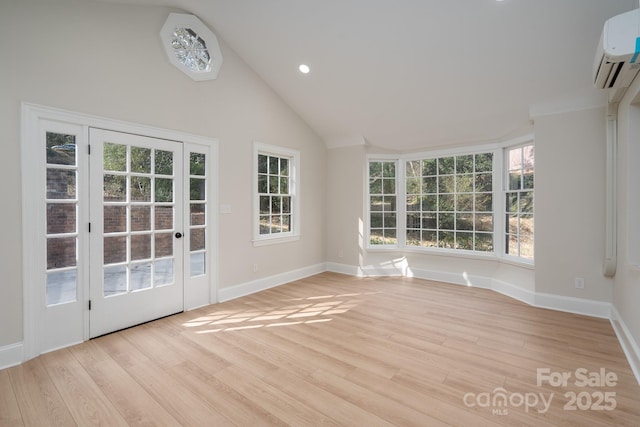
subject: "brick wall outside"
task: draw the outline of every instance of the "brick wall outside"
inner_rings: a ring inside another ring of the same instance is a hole
[[[76,192],[75,171],[51,168],[47,168],[47,199],[69,199],[75,197]]]
[[[76,240],[75,236],[70,238],[51,238],[47,239],[47,269],[62,268],[76,266]]]
[[[135,235],[131,237],[131,256],[134,261],[151,258],[151,238],[155,243],[155,257],[173,256],[173,208],[166,206],[156,206],[154,215],[155,233]],[[76,232],[76,203],[48,203],[47,208],[47,233],[51,235]],[[47,269],[76,266],[76,238],[61,238],[50,236],[47,242]],[[49,168],[47,172],[47,199],[68,199],[75,195],[75,182],[70,182],[68,171]],[[126,206],[105,206],[104,215],[104,233],[126,232]],[[104,264],[122,262],[126,260],[126,237],[110,237],[106,236],[104,240]],[[151,206],[135,205],[131,207],[131,231],[151,231]],[[205,249],[205,229],[190,229],[190,251]],[[205,212],[191,213],[190,224],[197,225],[205,224]]]

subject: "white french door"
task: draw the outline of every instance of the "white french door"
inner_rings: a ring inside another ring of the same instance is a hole
[[[161,317],[183,311],[184,307],[184,288],[183,267],[185,258],[183,209],[185,204],[183,194],[183,143],[99,129],[90,129],[91,154],[90,159],[90,216],[91,220],[90,243],[90,338]]]
[[[176,132],[43,107],[24,104],[22,112],[23,275],[24,291],[24,359],[157,318],[216,302],[216,255],[217,209],[216,200],[217,140]]]

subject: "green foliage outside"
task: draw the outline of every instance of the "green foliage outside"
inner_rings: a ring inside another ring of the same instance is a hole
[[[436,247],[482,251],[493,251],[493,153],[476,154],[407,161],[405,170],[407,245],[411,246]],[[397,244],[396,215],[395,162],[374,161],[369,163],[370,225],[370,241],[372,245],[385,244]]]
[[[109,143],[105,143],[103,147],[103,168],[106,172],[117,172],[113,174],[105,173],[104,178],[104,190],[105,200],[114,201],[126,201],[126,177],[117,173],[118,172],[129,172],[133,174],[130,178],[130,200],[138,202],[151,202],[153,184],[154,202],[173,202],[174,193],[173,184],[173,152],[161,150],[132,146],[127,154],[127,145]],[[202,176],[202,178],[190,178],[190,190],[191,200],[204,200],[205,190],[205,154],[192,153],[190,157],[190,174],[194,176]]]

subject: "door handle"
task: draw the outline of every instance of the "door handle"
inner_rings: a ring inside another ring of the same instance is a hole
[[[175,237],[179,239],[183,236],[182,233],[178,232],[176,232],[175,235]]]

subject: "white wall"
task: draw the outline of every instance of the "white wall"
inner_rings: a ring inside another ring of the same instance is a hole
[[[630,88],[620,104],[618,114],[618,145],[617,204],[618,210],[617,255],[618,259],[614,290],[614,306],[621,321],[625,324],[631,340],[635,342],[636,357],[640,359],[640,353],[638,347],[640,343],[640,199],[640,138],[640,80],[636,79]]]
[[[613,281],[604,277],[602,273],[605,245],[605,163],[606,153],[605,112],[604,107],[586,110],[535,117],[535,237],[536,291],[572,297],[589,299],[611,303],[613,294]],[[577,276],[585,279],[585,289],[576,289],[574,280]]]
[[[365,171],[364,166],[365,146],[355,146],[330,149],[328,153],[327,184],[328,201],[327,208],[327,227],[328,233],[326,261],[353,266],[359,265],[359,258],[361,254],[360,243],[361,236],[359,232],[361,225],[363,209]]]
[[[3,235],[0,242],[0,347],[19,342],[22,338],[21,226],[20,113],[21,101],[195,134],[220,139],[219,203],[232,205],[232,214],[220,216],[219,239],[219,287],[223,288],[324,262],[325,258],[326,149],[320,138],[220,39],[224,62],[218,80],[195,83],[169,63],[160,42],[159,31],[170,10],[158,7],[140,7],[72,0],[2,0],[0,8],[0,127],[2,131],[0,165],[0,195],[2,202]],[[302,236],[299,242],[254,248],[251,241],[252,145],[254,140],[298,149],[301,153],[301,186]],[[258,273],[253,273],[253,264],[258,264]]]

